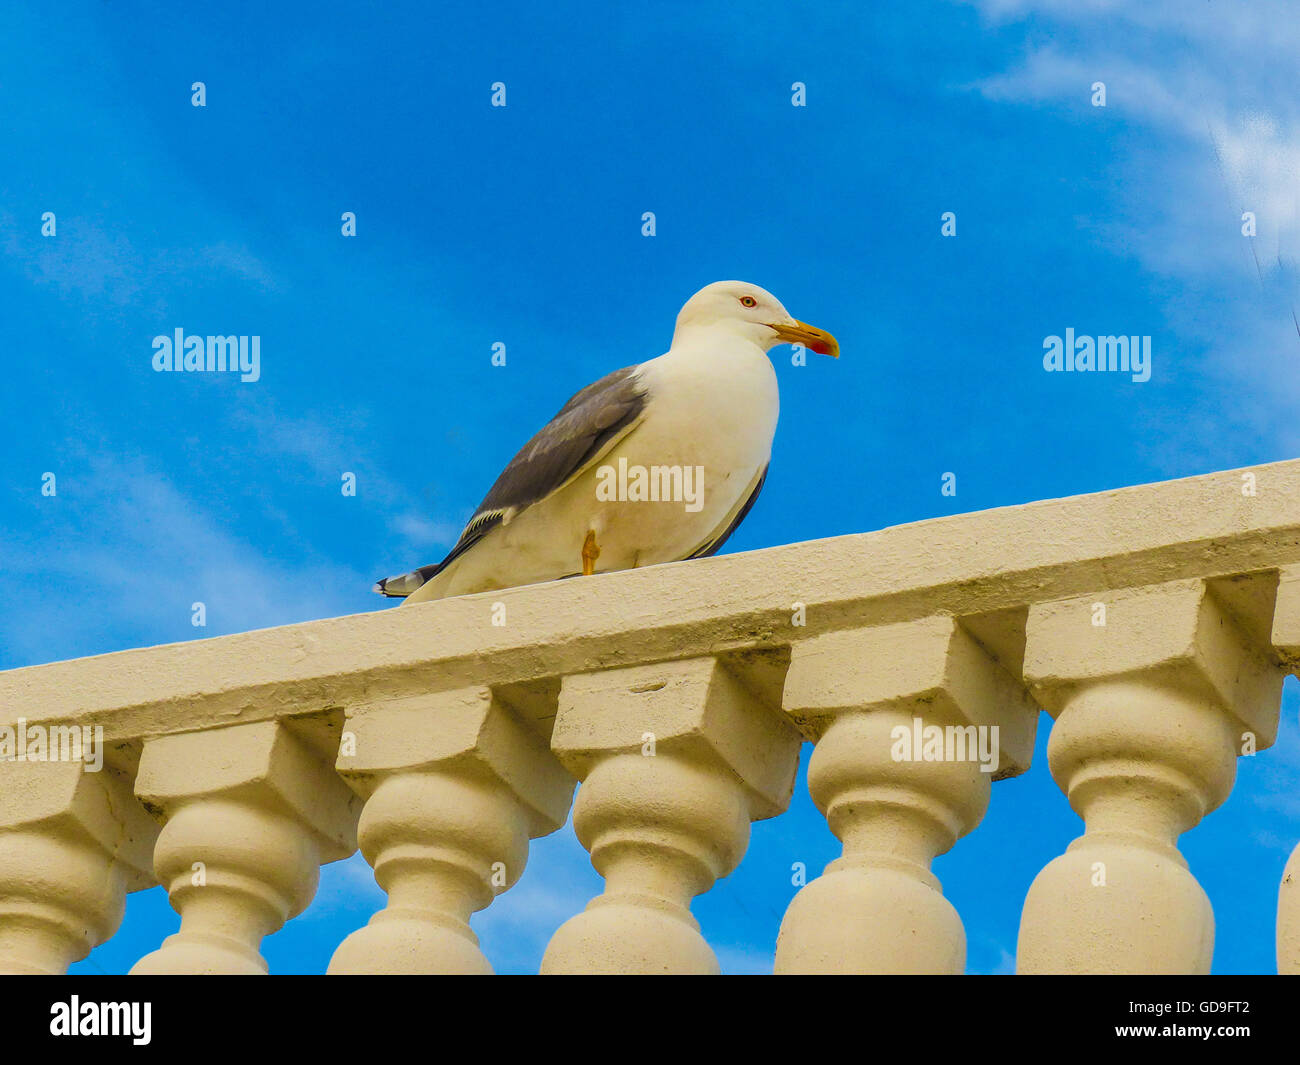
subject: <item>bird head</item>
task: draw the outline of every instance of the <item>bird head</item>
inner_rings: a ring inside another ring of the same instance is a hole
[[[750,339],[765,351],[781,343],[800,343],[815,352],[838,358],[839,346],[833,335],[792,317],[776,297],[758,285],[737,281],[719,281],[704,287],[688,300],[677,317],[676,327],[678,332],[702,327],[719,328]]]

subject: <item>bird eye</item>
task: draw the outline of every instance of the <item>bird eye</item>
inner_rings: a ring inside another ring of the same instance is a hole
[[[740,297],[740,301],[743,306],[747,308],[754,308],[757,304],[757,300],[753,297],[749,295]]]

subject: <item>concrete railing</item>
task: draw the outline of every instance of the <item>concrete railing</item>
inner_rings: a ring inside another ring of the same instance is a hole
[[[777,972],[962,972],[965,962],[964,925],[931,872],[931,861],[980,824],[993,782],[1028,769],[1040,706],[1055,719],[1048,755],[1052,773],[1087,830],[1028,887],[1017,955],[1020,972],[1208,972],[1213,942],[1213,912],[1176,842],[1230,794],[1237,756],[1274,742],[1283,676],[1300,665],[1300,461],[941,519],[871,533],[0,672],[0,727],[21,760],[0,760],[0,971],[60,972],[116,931],[128,892],[163,882],[182,926],[134,967],[141,973],[265,972],[260,940],[309,906],[321,866],[361,849],[388,897],[387,906],[337,946],[330,972],[490,972],[467,919],[519,881],[531,839],[563,826],[578,781],[574,826],[606,888],[553,934],[543,972],[713,972],[718,965],[688,906],[744,858],[751,821],[781,815],[792,794],[801,742],[814,742],[809,787],[844,852],[792,899],[777,942]],[[1292,856],[1278,900],[1280,969],[1300,973],[1300,852]],[[73,735],[68,727],[103,728],[104,768],[39,755]]]

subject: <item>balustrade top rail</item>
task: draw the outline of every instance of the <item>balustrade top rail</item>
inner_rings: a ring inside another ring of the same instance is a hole
[[[780,647],[839,629],[892,623],[945,613],[976,619],[972,627],[996,657],[1015,659],[1024,637],[1000,612],[1079,594],[1195,577],[1237,574],[1300,563],[1300,459],[1251,468],[927,520],[880,530],[644,569],[550,583],[194,641],[136,649],[0,672],[0,722],[102,724],[107,745],[154,735],[264,719],[470,685],[506,685],[604,668],[702,655]],[[1295,636],[1274,641],[1291,669],[1300,664],[1300,619],[1279,617],[1274,624]],[[806,604],[806,625],[791,625],[794,603]],[[492,605],[505,603],[506,624],[494,626]]]

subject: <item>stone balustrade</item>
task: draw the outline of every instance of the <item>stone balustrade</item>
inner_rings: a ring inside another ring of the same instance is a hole
[[[967,959],[963,921],[932,872],[932,861],[979,827],[996,782],[1029,770],[1041,708],[1052,718],[1047,766],[1085,830],[1026,887],[1017,961],[1021,973],[1208,972],[1215,917],[1178,841],[1231,795],[1237,758],[1273,744],[1284,675],[1300,670],[1300,460],[647,569],[0,672],[0,972],[58,973],[115,933],[127,893],[163,883],[182,926],[134,966],[138,973],[264,973],[260,941],[311,905],[320,866],[362,849],[388,904],[336,947],[330,973],[491,973],[469,919],[524,877],[530,840],[572,823],[605,888],[556,929],[541,966],[544,973],[712,973],[719,965],[689,906],[744,861],[752,822],[781,815],[791,798],[802,744],[812,744],[808,787],[843,852],[792,898],[775,945],[777,973],[962,973]],[[1300,847],[1278,890],[1278,970],[1300,974]],[[102,728],[104,766],[41,756],[33,738]]]

